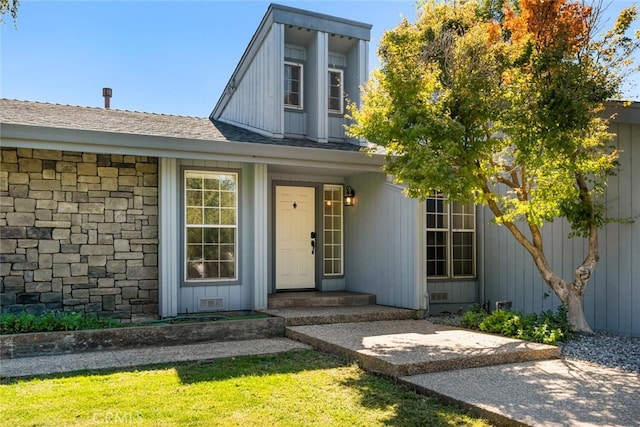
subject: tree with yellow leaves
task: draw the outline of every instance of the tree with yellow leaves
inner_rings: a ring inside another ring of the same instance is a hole
[[[416,22],[402,21],[395,29],[385,32],[378,49],[381,64],[363,90],[362,105],[349,108],[354,122],[348,129],[352,136],[364,138],[387,149],[386,171],[405,186],[408,196],[425,199],[435,192],[445,193],[454,200],[488,206],[498,223],[506,227],[531,256],[542,277],[567,308],[569,322],[576,332],[592,332],[584,316],[582,300],[586,286],[599,260],[597,242],[598,231],[607,221],[602,195],[608,177],[616,172],[618,152],[608,146],[613,136],[608,131],[608,121],[601,117],[605,102],[617,97],[625,75],[634,70],[630,55],[639,45],[640,33],[633,39],[627,34],[639,11],[634,7],[623,11],[612,29],[599,38],[595,35],[601,8],[599,4],[588,6],[576,0],[512,0],[498,7],[495,0],[426,2],[420,4]],[[572,236],[587,238],[588,246],[584,259],[570,279],[562,278],[552,270],[544,250],[541,227],[557,218],[566,218],[572,227]]]

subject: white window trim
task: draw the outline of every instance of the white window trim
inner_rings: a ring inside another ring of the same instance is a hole
[[[235,283],[239,281],[239,273],[238,269],[240,265],[239,258],[240,258],[239,245],[240,241],[239,232],[240,228],[239,223],[240,216],[239,212],[240,208],[240,175],[237,171],[201,169],[184,169],[182,173],[182,194],[182,223],[183,243],[182,267],[183,271],[182,283],[188,286],[192,285],[221,284]],[[209,277],[203,278],[188,278],[187,275],[187,255],[188,251],[187,246],[187,232],[188,228],[187,219],[187,178],[190,173],[198,173],[216,175],[235,175],[236,190],[235,193],[236,199],[235,216],[235,225],[231,226],[229,225],[222,227],[210,227],[213,228],[234,228],[234,251],[235,255],[234,264],[234,277],[213,278]]]
[[[286,104],[285,102],[284,107],[287,108],[301,110],[303,110],[304,104],[304,67],[302,63],[290,61],[285,61],[284,63],[286,67],[286,65],[295,66],[300,68],[300,105]],[[284,74],[283,79],[284,81]]]
[[[340,109],[336,110],[328,108],[329,113],[340,114],[344,114],[344,93],[343,89],[344,83],[344,70],[335,68],[328,68],[328,73],[340,73],[340,79],[339,77],[340,85],[339,87],[340,91]],[[331,79],[329,75],[328,84],[329,84],[327,98],[329,98],[331,91],[330,92],[331,84]]]

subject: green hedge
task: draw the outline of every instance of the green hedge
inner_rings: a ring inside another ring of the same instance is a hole
[[[120,326],[119,322],[115,320],[109,319],[102,320],[92,316],[86,316],[81,313],[73,312],[51,312],[40,315],[29,314],[24,311],[19,314],[4,313],[0,315],[0,334],[11,334],[35,332],[44,332],[89,329],[99,329]]]
[[[571,329],[566,317],[566,310],[562,305],[557,312],[547,311],[540,314],[533,313],[527,314],[516,311],[497,310],[489,315],[478,308],[474,308],[466,312],[461,320],[461,326],[524,340],[548,344],[555,344],[559,341],[563,341],[571,338]]]

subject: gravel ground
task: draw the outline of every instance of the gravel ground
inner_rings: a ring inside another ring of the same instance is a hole
[[[574,338],[566,342],[558,343],[562,350],[561,358],[566,359],[578,360],[603,366],[615,368],[635,372],[640,372],[640,338],[618,336],[604,332],[597,332],[593,335],[578,335]],[[449,314],[447,315],[438,315],[430,316],[426,319],[434,323],[443,324],[454,326],[459,326],[461,315]]]

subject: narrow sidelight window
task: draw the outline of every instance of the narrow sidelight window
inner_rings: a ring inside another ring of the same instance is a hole
[[[324,236],[323,247],[323,272],[325,276],[339,276],[344,274],[343,249],[343,186],[327,184],[323,186],[323,204],[324,208],[323,213]]]

